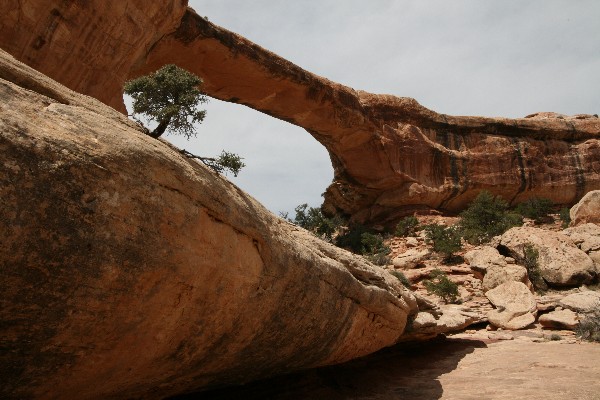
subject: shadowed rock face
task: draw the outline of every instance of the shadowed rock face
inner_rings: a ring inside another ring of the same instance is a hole
[[[159,398],[204,387],[241,382],[293,370],[338,363],[367,354],[395,343],[404,331],[408,315],[418,312],[415,298],[397,280],[354,255],[326,243],[275,216],[227,180],[166,144],[141,133],[129,119],[98,101],[77,94],[20,63],[0,50],[0,321],[0,397],[4,399],[40,398],[64,399]]]
[[[154,34],[136,38],[135,52],[113,45],[131,39],[125,31],[118,40],[109,35],[98,36],[73,20],[65,32],[79,47],[88,48],[79,38],[84,30],[99,43],[114,50],[110,57],[99,55],[91,59],[83,59],[80,51],[62,54],[67,65],[101,65],[104,70],[94,70],[93,77],[56,72],[58,79],[77,90],[96,97],[122,110],[120,84],[129,78],[152,71],[167,63],[175,63],[203,77],[206,91],[210,96],[245,105],[304,128],[328,149],[334,169],[334,181],[326,192],[324,210],[330,213],[338,212],[351,216],[354,221],[374,225],[388,225],[413,211],[434,209],[457,211],[464,208],[483,188],[500,195],[514,204],[534,196],[548,197],[558,204],[573,204],[589,190],[600,189],[600,118],[584,115],[566,117],[551,113],[540,113],[521,119],[470,117],[455,117],[436,113],[421,106],[414,99],[372,94],[352,89],[312,74],[239,36],[214,25],[179,3],[164,1],[170,11],[150,19]],[[8,24],[0,28],[0,44],[27,62],[33,62],[43,71],[54,72],[57,61],[49,56],[62,50],[51,37],[39,50],[29,44],[48,29],[48,23],[40,17],[18,33],[27,38],[19,41],[29,45],[24,49],[10,42],[15,30]],[[34,0],[40,15],[52,15],[52,6]],[[116,14],[97,6],[111,18],[131,19],[127,12]],[[105,87],[91,84],[97,78],[111,82]],[[90,13],[97,1],[91,1],[80,12]],[[15,3],[10,15],[25,14]],[[152,15],[159,3],[155,2],[143,15]],[[63,20],[53,20],[60,27]]]

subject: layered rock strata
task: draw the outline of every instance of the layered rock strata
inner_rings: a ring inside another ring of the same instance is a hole
[[[539,113],[520,119],[447,116],[427,109],[412,99],[357,91],[313,74],[237,35],[211,23],[177,1],[163,0],[149,5],[138,0],[128,0],[114,10],[97,0],[81,3],[28,1],[4,3],[0,11],[11,16],[0,28],[0,45],[13,54],[75,89],[98,98],[123,111],[120,86],[127,79],[152,71],[167,63],[175,63],[203,77],[207,94],[216,98],[245,105],[304,128],[328,149],[334,169],[334,181],[326,192],[324,206],[325,212],[345,214],[357,222],[373,225],[390,225],[401,216],[421,210],[437,209],[455,211],[462,209],[484,188],[514,204],[534,196],[548,197],[556,203],[573,204],[589,190],[600,189],[600,119],[590,115],[564,116],[551,113]],[[89,19],[106,29],[89,29]],[[117,28],[122,22],[132,26],[132,31]],[[89,73],[71,73],[67,70],[78,71],[78,65]],[[77,14],[69,13],[77,6]]]
[[[123,115],[93,99],[76,94],[0,52],[0,286],[0,397],[7,399],[37,398],[56,399],[157,398],[209,386],[243,382],[277,373],[346,361],[396,343],[403,333],[409,315],[417,313],[417,300],[393,277],[365,262],[362,258],[328,244],[273,215],[230,182],[164,143],[145,135]]]

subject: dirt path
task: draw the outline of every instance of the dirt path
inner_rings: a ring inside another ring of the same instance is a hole
[[[179,399],[307,399],[340,400],[345,399],[378,400],[397,399],[418,400],[442,399],[453,400],[518,399],[562,400],[567,399],[600,400],[600,344],[576,343],[572,340],[534,342],[541,340],[526,336],[519,336],[512,340],[495,341],[488,339],[485,332],[472,335],[463,334],[449,339],[387,349],[365,358],[342,365],[304,372],[255,383],[240,387],[187,396]]]

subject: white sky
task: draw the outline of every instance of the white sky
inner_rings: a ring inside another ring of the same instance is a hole
[[[190,0],[190,6],[214,23],[237,33],[312,72],[356,89],[412,97],[428,108],[445,114],[520,117],[539,111],[553,111],[566,114],[600,113],[600,1],[594,0],[368,0],[307,0],[287,1],[265,0]],[[238,177],[230,179],[274,212],[287,211],[291,214],[296,205],[306,202],[313,206],[321,205],[321,194],[330,183],[333,175],[327,151],[303,129],[242,106],[213,100],[206,106],[207,118],[199,128],[198,138],[187,142],[183,138],[168,136],[176,145],[202,155],[218,155],[222,149],[238,153],[247,164]]]

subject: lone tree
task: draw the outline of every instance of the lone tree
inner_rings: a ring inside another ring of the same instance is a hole
[[[156,128],[151,131],[144,126],[148,135],[154,138],[159,138],[164,132],[185,136],[188,140],[197,134],[194,128],[195,123],[200,124],[206,116],[206,111],[197,108],[201,103],[206,103],[208,99],[200,89],[203,82],[201,78],[173,64],[164,66],[156,72],[125,82],[124,93],[132,97],[133,101],[133,110],[132,117],[141,123],[135,116],[136,114],[143,115],[149,120],[157,123]],[[235,154],[224,151],[217,158],[197,156],[185,150],[181,150],[181,153],[189,157],[198,159],[212,169],[219,173],[230,171],[236,176],[245,165],[242,158]]]

